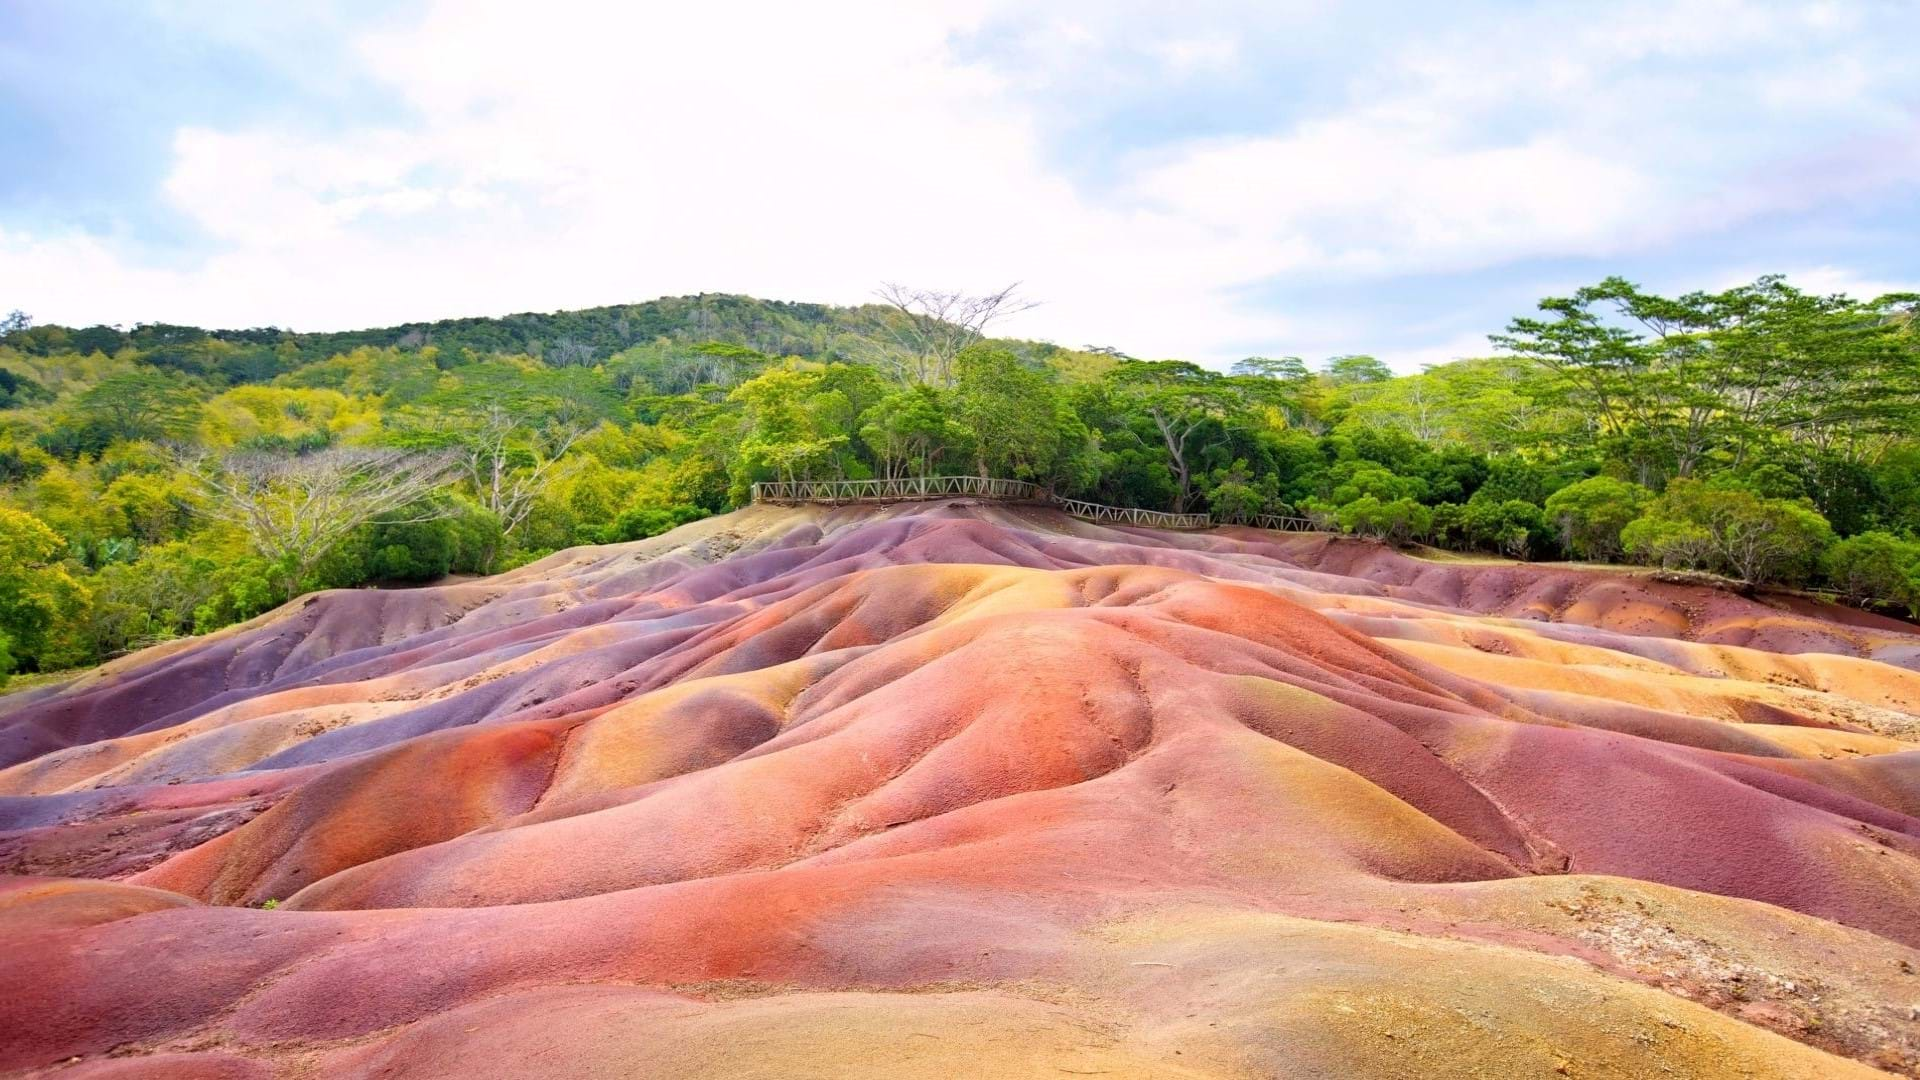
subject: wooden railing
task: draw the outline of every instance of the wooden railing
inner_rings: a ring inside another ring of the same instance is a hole
[[[1224,524],[1236,524],[1276,531],[1296,531],[1303,532],[1316,531],[1315,523],[1310,519],[1305,517],[1262,514],[1223,523]]]
[[[1207,513],[1179,514],[1136,508],[1117,507],[1055,496],[1036,485],[1021,481],[971,476],[944,476],[873,480],[778,481],[753,484],[753,501],[773,503],[820,503],[835,505],[968,497],[1052,505],[1071,516],[1093,521],[1141,527],[1188,530],[1209,528],[1214,523]],[[1300,522],[1278,527],[1300,529],[1308,527],[1305,519],[1271,518],[1275,521]]]
[[[1016,501],[1048,502],[1047,495],[1036,485],[1022,481],[972,476],[943,476],[894,479],[760,482],[753,485],[753,499],[757,502],[812,502],[833,504],[904,501],[954,497],[974,497]]]
[[[1212,522],[1208,514],[1179,514],[1134,508],[1117,507],[1066,498],[1054,498],[1053,504],[1069,515],[1098,522],[1108,522],[1134,526],[1173,529],[1203,529],[1211,527]]]

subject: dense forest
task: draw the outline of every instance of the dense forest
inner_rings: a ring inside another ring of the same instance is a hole
[[[1307,516],[1329,530],[1515,558],[1626,561],[1762,584],[1819,587],[1857,603],[1920,610],[1920,296],[1855,299],[1809,295],[1772,276],[1725,292],[1661,298],[1615,278],[1541,305],[1492,337],[1491,355],[1398,376],[1371,356],[1246,358],[1227,370],[986,336],[1010,300],[892,290],[888,303],[846,309],[712,294],[572,312],[444,321],[346,333],[39,326],[17,313],[0,326],[0,672],[66,669],[251,617],[307,590],[496,572],[566,546],[637,539],[744,503],[755,480],[972,473],[1033,480],[1065,496],[1243,520],[1264,512]]]

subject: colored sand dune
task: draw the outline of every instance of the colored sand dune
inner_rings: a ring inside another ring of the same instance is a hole
[[[1037,508],[946,502],[861,510],[751,508],[633,544],[573,550],[496,578],[411,591],[325,593],[241,627],[129,657],[71,685],[0,698],[0,1073],[106,1076],[1160,1077],[1920,1075],[1920,636],[1897,622],[1586,569],[1423,562],[1368,543],[1231,528],[1193,534],[1101,527]]]

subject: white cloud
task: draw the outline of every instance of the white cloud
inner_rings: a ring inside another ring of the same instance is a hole
[[[1493,356],[1498,354],[1485,333],[1468,333],[1432,345],[1407,348],[1380,350],[1374,355],[1399,373],[1415,373],[1431,366],[1444,364],[1463,359]]]
[[[1634,168],[1546,137],[1517,145],[1478,147],[1456,145],[1390,115],[1354,115],[1308,125],[1295,133],[1269,139],[1238,139],[1191,149],[1143,174],[1137,190],[1182,218],[1266,235],[1274,273],[1315,264],[1332,269],[1386,270],[1461,269],[1494,260],[1606,250],[1645,227],[1656,215],[1657,187]]]
[[[1234,64],[1238,60],[1239,48],[1235,39],[1222,35],[1205,35],[1169,39],[1151,44],[1148,49],[1160,58],[1170,75],[1183,76],[1196,71],[1217,70]]]
[[[367,39],[362,53],[423,116],[420,128],[301,137],[258,131],[181,131],[165,193],[179,211],[227,244],[225,252],[188,271],[141,270],[115,260],[100,242],[82,237],[0,238],[0,280],[41,318],[86,321],[109,309],[119,318],[330,326],[476,313],[579,306],[706,290],[862,303],[882,279],[985,289],[1019,277],[1044,304],[1017,329],[1079,343],[1117,340],[1148,353],[1206,352],[1211,340],[1275,336],[1284,326],[1275,316],[1231,310],[1217,291],[1260,267],[1204,225],[1147,210],[1091,205],[1045,166],[1030,123],[986,71],[954,63],[944,52],[948,33],[971,18],[963,11],[936,18],[911,5],[875,7],[840,28],[822,28],[815,13],[784,5],[757,12],[747,34],[737,13],[622,9],[527,19],[517,5],[437,7],[422,24]],[[420,230],[394,217],[433,216]]]
[[[1645,109],[1615,67],[1644,57],[1750,46],[1753,35],[1823,33],[1802,19],[1742,19],[1726,4],[1692,8],[1684,19],[1643,7],[1580,31],[1577,48],[1549,49],[1556,28],[1525,20],[1462,42],[1416,45],[1355,76],[1352,102],[1271,132],[1159,146],[1088,186],[1054,157],[1030,92],[1048,81],[957,59],[954,38],[997,17],[992,3],[873,4],[824,12],[805,5],[548,5],[533,19],[520,4],[441,1],[414,22],[366,33],[354,51],[403,108],[405,120],[322,133],[194,126],[177,131],[163,198],[217,243],[214,255],[184,268],[143,267],[110,238],[0,232],[0,295],[46,320],[355,326],[446,316],[586,306],[709,290],[858,304],[881,279],[984,290],[1017,278],[1043,303],[1007,329],[1072,344],[1106,343],[1137,353],[1223,360],[1255,351],[1287,352],[1312,321],[1238,299],[1277,274],[1378,280],[1411,271],[1454,271],[1543,256],[1627,253],[1747,211],[1702,212],[1700,177],[1675,172],[1674,134],[1639,147],[1621,133],[1660,125]],[[1170,82],[1190,71],[1256,62],[1232,36],[1206,31],[1153,45]],[[1098,8],[1035,27],[1082,64],[1119,36]],[[1381,352],[1402,363],[1485,351],[1462,340]],[[1516,102],[1547,105],[1547,121],[1494,125]],[[1876,70],[1855,65],[1848,85],[1871,88]],[[1803,67],[1775,79],[1788,94]]]
[[[1724,289],[1750,283],[1765,273],[1781,273],[1788,284],[1804,292],[1819,295],[1843,294],[1858,300],[1872,300],[1892,293],[1920,293],[1920,272],[1898,280],[1860,274],[1853,269],[1831,265],[1817,265],[1788,269],[1758,270],[1729,274],[1717,286]]]

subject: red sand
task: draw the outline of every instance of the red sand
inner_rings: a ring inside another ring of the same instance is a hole
[[[1422,562],[1372,544],[1233,529],[1198,535],[1098,528],[1042,510],[947,503],[873,511],[753,508],[635,544],[574,550],[497,578],[431,590],[326,593],[211,638],[131,657],[71,686],[0,703],[0,897],[0,1071],[89,1076],[812,1076],[1845,1075],[1920,1068],[1920,639],[1898,625],[1593,570]]]

